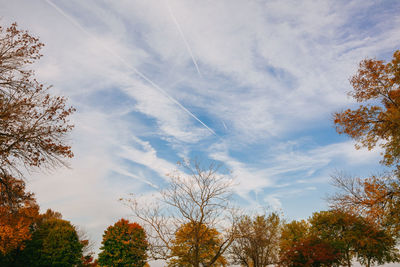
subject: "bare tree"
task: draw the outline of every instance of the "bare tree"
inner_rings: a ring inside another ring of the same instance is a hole
[[[186,264],[190,266],[211,266],[224,254],[235,238],[235,222],[233,208],[230,201],[232,194],[232,180],[219,172],[220,168],[216,163],[212,163],[205,168],[197,161],[178,163],[178,167],[183,168],[168,175],[169,183],[167,187],[160,191],[160,197],[151,206],[148,202],[144,205],[137,199],[129,199],[127,203],[132,209],[135,216],[144,222],[149,239],[151,258],[167,260],[176,256],[171,253],[176,232],[184,225],[191,225],[190,237],[191,241],[188,248],[188,252],[192,253],[191,261]],[[218,248],[208,252],[213,254],[212,257],[202,258],[200,253],[205,239],[212,235],[209,231],[217,230],[222,235],[218,240]]]
[[[249,216],[243,216],[237,225],[238,234],[230,249],[230,253],[234,264],[240,264],[241,266],[254,267],[265,267],[273,264],[277,264],[279,260],[279,247],[280,233],[282,222],[278,214],[276,213],[272,213],[268,215],[259,215],[252,218]]]

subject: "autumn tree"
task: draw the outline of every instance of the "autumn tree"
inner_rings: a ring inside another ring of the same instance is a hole
[[[282,251],[281,258],[280,266],[301,267],[337,266],[340,258],[340,253],[337,249],[333,247],[331,243],[325,240],[323,240],[315,236],[311,235],[298,241],[294,241],[291,247],[284,251]]]
[[[71,149],[65,142],[66,135],[73,127],[68,120],[68,116],[75,110],[66,105],[66,98],[58,96],[52,96],[49,92],[50,87],[45,86],[36,80],[33,71],[27,67],[41,57],[40,50],[43,46],[39,39],[31,35],[26,31],[19,30],[15,23],[7,28],[0,27],[0,183],[2,183],[7,175],[17,176],[21,174],[21,167],[53,167],[64,163],[62,158],[69,158],[73,156]]]
[[[389,166],[400,162],[400,59],[400,49],[394,53],[392,61],[386,64],[383,60],[367,59],[361,61],[357,74],[352,77],[350,81],[354,90],[350,94],[357,102],[362,103],[357,109],[349,109],[334,114],[334,122],[336,126],[336,130],[341,134],[346,134],[357,141],[357,147],[366,147],[371,150],[378,143],[384,149],[384,153],[382,163]]]
[[[192,223],[188,223],[181,226],[175,234],[175,238],[172,242],[170,258],[168,262],[168,266],[173,267],[195,266],[197,260],[200,262],[200,266],[204,266],[212,260],[215,256],[220,248],[222,241],[220,234],[216,229],[211,229],[204,225],[195,225]],[[221,266],[227,266],[227,261],[221,254],[212,265],[216,267]],[[199,240],[195,239],[199,236]]]
[[[38,214],[38,208],[31,193],[24,192],[25,183],[22,179],[23,168],[40,167],[53,167],[64,163],[63,158],[69,158],[73,156],[71,149],[65,142],[66,135],[73,127],[68,120],[68,116],[75,110],[66,105],[66,98],[57,96],[52,96],[49,92],[50,87],[45,86],[36,80],[33,71],[28,67],[41,57],[40,50],[43,46],[39,39],[31,35],[26,31],[19,30],[16,23],[7,28],[0,27],[0,191],[1,198],[0,223],[0,249],[3,254],[12,249],[23,249],[23,241],[30,238],[29,226],[32,222],[32,218]]]
[[[372,221],[389,231],[392,235],[399,236],[400,234],[400,186],[398,178],[391,175],[373,176],[369,178],[363,179],[346,175],[342,173],[338,173],[332,176],[333,184],[340,190],[328,198],[329,202],[332,208],[347,211],[347,212],[359,214],[371,221]]]
[[[14,178],[8,175],[3,177],[3,181],[0,185],[0,262],[9,261],[11,256],[10,253],[14,254],[18,251],[22,250],[25,246],[25,241],[31,238],[31,226],[35,223],[37,218],[39,215],[39,207],[36,202],[32,193],[25,191],[25,184],[23,180]]]
[[[310,267],[331,266],[337,265],[341,259],[339,250],[335,248],[331,241],[322,239],[312,231],[310,222],[304,221],[293,221],[289,223],[283,224],[281,232],[280,241],[279,266],[297,267],[304,266]]]
[[[142,221],[146,228],[149,238],[151,258],[169,260],[173,255],[175,235],[183,225],[194,226],[190,232],[192,243],[190,242],[193,259],[190,266],[199,267],[201,263],[205,266],[213,266],[225,253],[235,238],[235,222],[230,201],[232,193],[232,183],[226,172],[222,173],[218,165],[213,163],[204,168],[198,161],[178,163],[181,168],[168,175],[169,182],[165,189],[161,190],[159,198],[153,197],[153,202],[143,199],[141,203],[139,198],[127,200],[127,204],[132,208],[134,215]],[[201,257],[202,253],[202,244],[206,243],[210,235],[206,232],[215,230],[220,233],[217,247],[209,251],[209,256],[206,263]]]
[[[279,243],[280,237],[281,219],[277,213],[272,213],[268,215],[259,215],[252,218],[249,216],[245,216],[241,218],[237,225],[237,237],[231,246],[230,251],[234,264],[238,264],[249,267],[264,267],[269,265],[278,263],[279,257]]]
[[[280,242],[280,252],[285,251],[292,247],[294,242],[297,242],[303,239],[309,235],[311,225],[307,221],[303,220],[299,221],[294,220],[293,222],[283,224],[281,231]]]
[[[98,260],[94,258],[95,254],[94,250],[93,252],[94,245],[86,231],[82,228],[78,227],[76,227],[77,233],[80,241],[83,246],[82,250],[82,254],[81,261],[78,265],[80,267],[91,267],[98,266]]]
[[[381,229],[377,226],[373,224],[365,224],[362,228],[364,235],[359,241],[357,245],[357,261],[362,264],[368,267],[376,265],[382,265],[386,263],[395,262],[399,262],[400,260],[399,256],[400,256],[398,249],[396,247],[396,241],[394,237],[389,233]]]
[[[103,237],[102,246],[100,249],[99,258],[98,262],[100,266],[130,266],[141,267],[145,266],[147,257],[146,251],[148,246],[144,229],[138,223],[131,223],[127,220],[121,219],[112,226],[109,226],[104,233]]]
[[[400,60],[400,49],[394,53],[392,61],[387,63],[381,60],[371,59],[363,60],[360,64],[358,71],[350,80],[354,90],[349,94],[361,105],[356,109],[349,109],[334,114],[334,121],[337,131],[341,134],[346,134],[357,141],[356,147],[366,147],[371,150],[378,144],[384,149],[382,161],[384,165],[398,167],[394,175],[373,176],[366,179],[354,178],[339,174],[333,177],[334,183],[341,191],[329,199],[332,207],[353,212],[357,212],[391,230],[392,234],[400,236],[400,169],[399,165],[400,159]]]
[[[367,220],[360,216],[338,210],[316,212],[309,220],[311,227],[311,232],[319,238],[330,243],[332,247],[338,250],[341,256],[340,264],[351,267],[353,259],[357,258],[360,262],[365,263],[369,266],[374,263],[382,264],[388,262],[396,262],[398,255],[395,239],[378,226],[372,222]]]

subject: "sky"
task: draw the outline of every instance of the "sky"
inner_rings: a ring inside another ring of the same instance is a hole
[[[243,208],[254,209],[265,207],[282,211],[287,219],[305,219],[317,211],[328,209],[326,197],[335,191],[329,177],[337,171],[362,176],[381,172],[380,150],[355,150],[353,140],[337,134],[333,125],[332,113],[357,105],[347,94],[351,89],[349,78],[356,72],[359,62],[366,58],[390,59],[394,51],[400,47],[400,2],[395,0],[379,1],[358,0],[352,1],[240,1],[148,0],[144,1],[62,0],[0,0],[1,25],[6,26],[13,22],[37,37],[45,44],[42,59],[33,66],[38,80],[52,87],[53,94],[66,96],[77,111],[71,117],[75,127],[68,139],[76,156],[69,161],[70,167],[52,170],[30,171],[26,186],[34,192],[42,210],[49,208],[62,212],[64,218],[86,230],[98,247],[104,229],[122,217],[133,219],[130,210],[118,200],[131,194],[149,196],[167,184],[166,174],[174,170],[178,160],[196,158],[221,162],[232,171],[235,183],[236,202]]]

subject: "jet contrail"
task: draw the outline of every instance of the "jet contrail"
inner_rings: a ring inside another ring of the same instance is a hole
[[[215,136],[219,136],[216,133],[195,115],[186,108],[177,100],[171,96],[163,89],[155,83],[149,78],[145,75],[133,67],[120,56],[113,51],[113,50],[106,46],[101,42],[99,43],[103,49],[104,49],[120,61],[124,65],[130,70],[136,73],[140,77],[149,83],[161,93],[171,101],[177,105],[189,115],[197,121]],[[81,26],[77,21],[67,14],[51,1],[49,0],[44,0],[52,7],[63,16],[72,23],[83,32],[92,38],[96,40],[98,38]]]
[[[159,188],[158,186],[143,178],[128,171],[123,169],[117,168],[115,168],[112,170],[122,175],[133,178],[142,182],[156,189],[160,189]]]
[[[202,75],[199,69],[197,62],[189,45],[181,28],[179,23],[178,23],[177,19],[173,13],[173,12],[169,4],[169,0],[165,0],[166,4],[169,11],[169,13],[175,24],[185,45],[191,57],[197,71],[200,77],[202,77]]]

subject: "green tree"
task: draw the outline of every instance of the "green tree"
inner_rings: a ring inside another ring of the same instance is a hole
[[[256,216],[252,218],[248,216],[244,216],[238,223],[237,228],[237,237],[233,243],[230,250],[231,255],[235,264],[241,264],[242,266],[255,267],[264,267],[278,262],[279,245],[281,222],[279,215],[275,213],[272,213],[267,216],[266,215],[260,216]]]
[[[56,218],[43,218],[38,224],[32,235],[32,239],[27,242],[26,246],[18,260],[18,266],[73,266],[78,264],[81,262],[83,245],[79,240],[77,232],[74,226],[68,221]]]
[[[148,246],[146,239],[146,234],[143,228],[138,223],[131,223],[127,220],[121,219],[112,226],[109,226],[104,233],[101,250],[98,262],[100,266],[130,266],[141,267],[145,266],[147,257],[146,251]]]
[[[350,213],[337,210],[317,212],[309,219],[311,226],[311,232],[321,239],[328,242],[341,253],[341,264],[351,267],[353,258],[357,258],[361,262],[369,266],[373,263],[380,263],[393,262],[397,261],[398,251],[396,247],[396,243],[394,238],[381,229],[376,224],[361,217]]]

